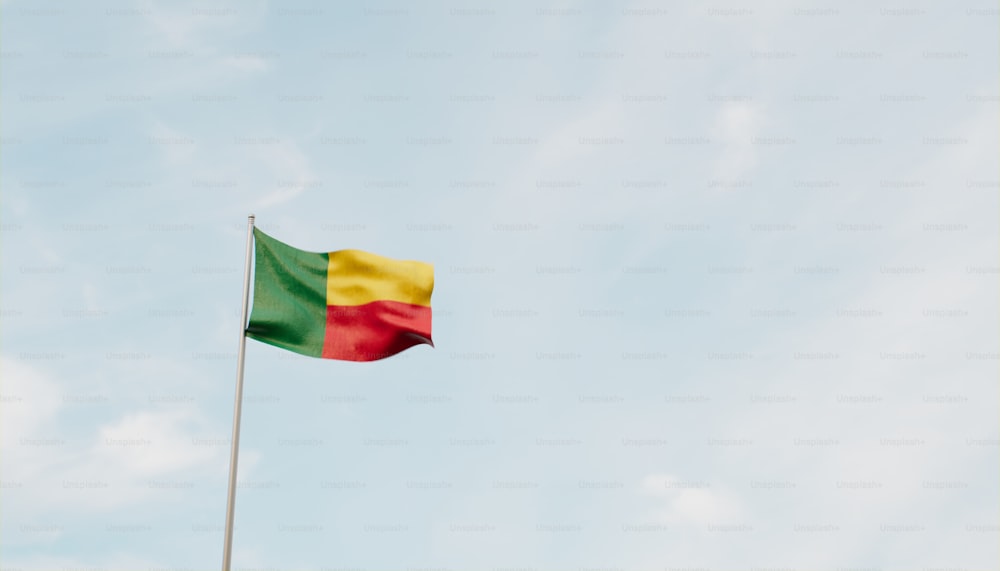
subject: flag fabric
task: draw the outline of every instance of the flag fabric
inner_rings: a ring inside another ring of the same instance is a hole
[[[254,228],[255,270],[253,304],[246,335],[256,340],[308,356],[353,361],[371,361],[389,357],[417,344],[432,344],[430,302],[434,283],[433,266],[419,261],[401,261],[357,250],[343,250],[326,253],[308,252],[291,247]]]

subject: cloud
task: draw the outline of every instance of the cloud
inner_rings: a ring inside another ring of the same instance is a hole
[[[5,454],[15,455],[21,439],[40,435],[59,410],[59,392],[56,384],[34,368],[8,357],[0,357],[0,375],[3,379],[0,390],[0,449]]]
[[[299,195],[317,180],[311,167],[307,156],[296,143],[284,140],[277,144],[255,153],[256,157],[263,166],[274,175],[279,188],[257,199],[252,208],[260,209],[277,205],[290,201]]]
[[[90,457],[98,464],[105,467],[102,472],[114,473],[120,478],[130,480],[145,477],[157,477],[184,470],[210,461],[218,455],[217,447],[198,446],[192,436],[198,431],[188,429],[195,424],[193,414],[186,411],[145,411],[128,415],[113,424],[103,426],[99,431],[98,440],[91,449]]]
[[[174,49],[184,49],[202,51],[213,51],[210,46],[217,43],[220,37],[224,39],[250,31],[259,26],[265,16],[266,3],[259,3],[235,2],[228,0],[214,3],[210,6],[195,2],[156,2],[147,0],[139,10],[153,31],[158,44],[168,46]]]
[[[686,482],[668,474],[651,474],[642,479],[641,490],[645,495],[653,496],[659,505],[654,511],[653,519],[658,522],[669,524],[713,524],[726,523],[738,520],[742,512],[737,501],[726,493],[717,489],[712,489],[706,482]]]
[[[756,166],[758,161],[753,139],[764,122],[764,114],[760,106],[745,102],[726,102],[716,113],[710,135],[722,144],[722,153],[715,165],[717,179],[733,179],[745,175]]]
[[[176,487],[178,482],[200,479],[210,470],[220,474],[224,473],[229,451],[228,434],[223,435],[196,410],[143,410],[132,412],[90,430],[78,423],[69,431],[59,384],[43,371],[7,357],[1,357],[0,365],[3,375],[3,401],[0,410],[0,445],[5,461],[4,479],[22,491],[7,504],[11,511],[29,510],[33,512],[52,510],[67,513],[82,513],[111,510],[152,500],[165,488]],[[245,468],[252,469],[257,455],[249,451]]]

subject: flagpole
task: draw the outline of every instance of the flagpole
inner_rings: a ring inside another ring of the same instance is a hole
[[[240,334],[234,414],[229,476],[224,546],[222,571],[230,571],[236,487],[243,385],[246,338],[245,334],[248,318],[248,311],[254,223],[255,218],[252,213],[248,218],[243,295],[240,329]]]

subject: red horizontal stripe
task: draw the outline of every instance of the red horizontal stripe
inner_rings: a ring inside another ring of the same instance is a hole
[[[417,344],[433,344],[431,337],[431,327],[432,315],[430,307],[393,301],[377,301],[366,304],[353,306],[327,306],[326,327],[322,358],[356,361],[371,361],[389,357]]]

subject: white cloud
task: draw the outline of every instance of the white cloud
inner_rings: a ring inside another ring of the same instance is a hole
[[[758,104],[744,102],[728,102],[721,106],[716,114],[710,134],[723,145],[722,154],[716,161],[716,177],[722,179],[736,179],[746,174],[757,165],[757,155],[753,142],[754,136],[759,132],[764,121],[764,113]]]
[[[1,357],[0,364],[3,375],[3,402],[0,408],[0,447],[5,459],[4,480],[17,485],[23,491],[9,501],[12,510],[103,511],[151,500],[164,488],[154,485],[156,480],[186,481],[205,477],[209,470],[223,475],[228,461],[228,435],[213,427],[195,410],[147,410],[128,413],[118,419],[99,426],[91,433],[77,425],[71,434],[64,425],[61,385],[42,371],[7,357]],[[245,451],[245,469],[251,471],[258,455],[252,451]]]
[[[654,509],[653,519],[658,522],[669,524],[719,524],[737,521],[741,514],[739,503],[727,493],[711,487],[705,482],[685,482],[671,475],[665,474],[651,474],[642,479],[641,489],[644,494],[657,498],[658,507]]]
[[[91,457],[109,473],[114,473],[120,478],[129,480],[144,477],[156,477],[187,469],[210,461],[218,455],[217,447],[193,445],[192,435],[197,431],[191,431],[193,416],[190,412],[160,411],[144,411],[128,415],[113,424],[103,426],[99,431],[99,437],[91,451]]]
[[[195,2],[157,2],[146,0],[141,8],[147,22],[155,32],[155,37],[159,46],[165,45],[173,49],[184,49],[200,51],[212,51],[211,46],[217,43],[220,36],[224,38],[236,34],[255,28],[265,16],[266,3],[260,2],[255,4],[225,0],[207,5]]]
[[[289,141],[282,141],[275,145],[270,145],[267,149],[256,152],[255,157],[269,171],[273,174],[279,186],[277,190],[270,192],[257,200],[253,205],[253,209],[260,209],[277,205],[287,202],[295,198],[307,189],[317,179],[311,167],[307,156],[296,143]]]
[[[0,357],[0,375],[3,379],[0,388],[2,399],[0,403],[0,449],[7,453],[22,438],[37,434],[43,426],[53,418],[59,409],[58,390],[55,384],[33,368],[9,357]]]

